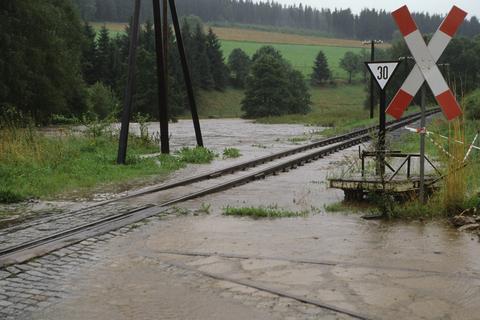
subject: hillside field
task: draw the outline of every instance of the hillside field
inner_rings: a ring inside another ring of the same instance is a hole
[[[332,74],[335,79],[347,79],[347,73],[339,67],[339,61],[347,51],[352,51],[357,53],[362,50],[362,42],[355,40],[351,40],[330,38],[271,32],[234,27],[230,28],[226,27],[211,27],[221,41],[225,59],[227,60],[230,53],[236,48],[240,48],[251,55],[261,47],[265,45],[271,45],[280,51],[287,60],[298,70],[302,72],[305,76],[310,76],[312,69],[314,60],[319,51],[323,50],[327,58]],[[125,23],[91,23],[97,31],[104,25],[115,35],[124,32],[125,27]]]
[[[358,48],[354,48],[331,46],[300,45],[292,44],[280,44],[264,43],[245,41],[241,41],[221,40],[224,56],[228,57],[231,52],[236,48],[240,48],[251,56],[261,47],[268,44],[274,47],[281,52],[284,57],[293,65],[295,69],[301,71],[305,76],[309,76],[311,74],[314,61],[319,51],[322,50],[325,54],[334,79],[347,79],[347,74],[339,65],[341,59],[347,51],[359,53],[362,49]]]
[[[287,115],[278,117],[262,118],[256,121],[266,123],[296,123],[300,124],[324,126],[337,128],[334,133],[369,124],[376,122],[369,119],[369,111],[362,106],[367,94],[362,84],[355,84],[353,85],[341,85],[334,87],[317,88],[312,87],[310,91],[312,103],[312,111],[306,115]],[[241,109],[241,102],[244,96],[241,90],[229,88],[222,92],[214,91],[204,91],[200,93],[199,100],[199,112],[202,118],[235,118],[240,117],[244,114]],[[188,112],[184,117],[189,118]]]

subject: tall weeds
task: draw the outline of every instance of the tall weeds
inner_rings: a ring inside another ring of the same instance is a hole
[[[462,120],[454,120],[449,126],[449,132],[448,151],[450,156],[444,156],[446,174],[443,192],[443,202],[445,210],[456,213],[459,210],[461,210],[465,202],[467,193],[467,169],[464,165],[463,159],[464,159],[466,153],[464,124]]]

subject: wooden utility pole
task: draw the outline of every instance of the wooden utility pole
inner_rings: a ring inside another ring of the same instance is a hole
[[[128,77],[127,86],[125,92],[124,104],[121,124],[121,128],[119,140],[119,146],[117,158],[117,164],[125,164],[126,160],[128,141],[129,127],[133,102],[135,83],[136,55],[139,37],[139,26],[141,0],[135,0],[135,4],[132,28],[131,27],[130,43],[128,61]]]
[[[187,94],[192,116],[197,142],[197,146],[202,147],[204,146],[201,131],[197,107],[195,99],[191,77],[185,50],[178,16],[176,8],[175,0],[169,0],[171,14],[178,48],[187,91]]]
[[[164,155],[170,153],[169,143],[168,112],[167,81],[168,76],[165,61],[164,41],[162,34],[162,21],[160,4],[160,0],[153,0],[153,9],[155,32],[156,58],[157,66],[158,95],[160,128],[161,151]]]

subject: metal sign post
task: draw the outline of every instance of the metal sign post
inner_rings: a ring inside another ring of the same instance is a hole
[[[426,125],[426,118],[425,114],[426,110],[425,105],[426,101],[426,91],[425,86],[422,86],[421,93],[421,119],[420,128],[421,126],[420,135],[420,176],[419,195],[420,201],[422,204],[426,202],[425,191],[425,147]]]
[[[375,98],[374,91],[375,81],[373,77],[371,75],[370,80],[370,119],[373,119],[374,117]],[[368,45],[370,46],[371,54],[371,58],[370,62],[374,62],[375,60],[375,44],[381,44],[384,42],[381,40],[369,40],[367,41],[363,41],[362,44],[364,45]]]
[[[367,68],[371,74],[372,78],[376,80],[378,86],[380,91],[379,127],[377,153],[377,174],[382,177],[384,176],[385,172],[386,135],[386,87],[391,80],[400,62],[398,61],[378,61],[376,62],[365,62]]]

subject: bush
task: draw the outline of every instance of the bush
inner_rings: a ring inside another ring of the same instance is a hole
[[[272,47],[268,46],[259,49],[252,59],[253,63],[250,76],[248,77],[246,86],[245,97],[242,103],[242,108],[247,118],[252,118],[274,116],[279,116],[287,114],[305,114],[310,111],[311,100],[304,77],[301,73],[293,69],[291,65],[284,59],[279,51]]]
[[[115,115],[119,112],[120,108],[120,102],[110,87],[104,85],[103,83],[98,82],[93,85],[87,89],[87,98],[88,110],[95,115],[100,119],[104,119],[110,116]]]
[[[180,157],[180,161],[187,162],[185,163],[201,164],[210,163],[215,157],[216,156],[214,152],[206,148],[200,147],[196,147],[198,148],[182,148],[178,153]]]
[[[225,159],[228,158],[237,158],[241,156],[240,150],[235,148],[225,148],[223,152],[223,156]]]
[[[51,124],[56,125],[75,125],[80,123],[80,121],[77,117],[73,116],[70,117],[62,115],[54,114],[51,118]]]
[[[17,203],[22,201],[25,200],[25,197],[21,195],[10,190],[0,190],[0,203],[7,204]]]
[[[464,108],[466,111],[467,118],[471,120],[480,120],[480,89],[477,89],[466,96],[463,102],[464,106]]]

